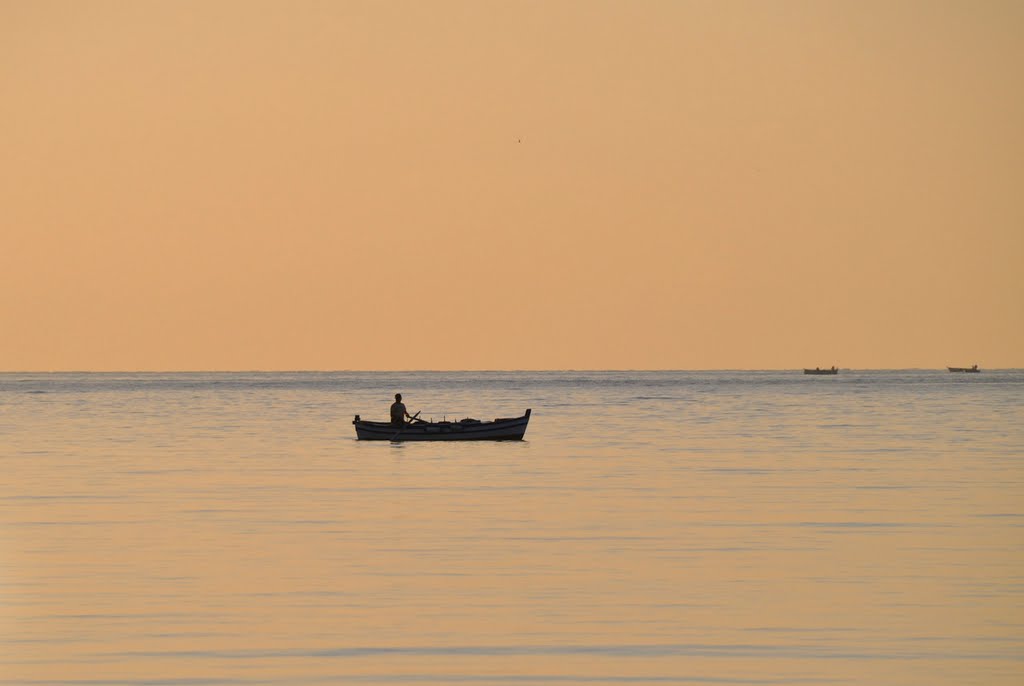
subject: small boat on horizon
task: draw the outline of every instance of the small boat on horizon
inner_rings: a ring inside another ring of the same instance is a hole
[[[971,367],[948,367],[948,371],[952,373],[980,373],[980,370],[977,364],[976,364]]]
[[[417,419],[399,428],[390,422],[363,421],[359,415],[355,415],[353,422],[358,440],[411,441],[523,440],[532,410],[528,408],[523,416],[514,418],[497,418],[492,421],[484,421],[468,418],[457,421],[442,421],[436,422]]]
[[[838,368],[834,366],[830,368],[822,369],[819,366],[813,369],[805,368],[803,370],[805,375],[838,375]]]

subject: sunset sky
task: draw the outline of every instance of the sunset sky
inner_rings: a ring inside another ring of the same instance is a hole
[[[1024,2],[635,1],[176,2],[0,1],[0,370],[597,369],[755,369],[837,365],[845,367],[1024,367]]]

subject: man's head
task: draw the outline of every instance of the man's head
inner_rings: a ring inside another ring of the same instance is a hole
[[[395,395],[395,399],[397,402],[401,402],[402,398],[402,396],[400,393],[396,393]]]

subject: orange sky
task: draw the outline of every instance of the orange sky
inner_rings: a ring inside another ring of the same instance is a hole
[[[1024,2],[597,2],[253,2],[0,2],[0,370],[726,368],[1024,366]]]

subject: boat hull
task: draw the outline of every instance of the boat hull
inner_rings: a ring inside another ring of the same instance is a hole
[[[976,366],[967,368],[959,367],[948,367],[948,371],[952,373],[980,373],[980,369]]]
[[[810,369],[804,368],[804,375],[837,375],[839,370],[835,368],[827,369]]]
[[[426,422],[410,424],[400,429],[387,422],[364,421],[357,416],[353,422],[358,440],[373,440],[403,442],[408,441],[462,441],[485,440],[497,441],[510,440],[522,440],[525,434],[531,413],[529,408],[522,417],[503,419],[485,422]]]

